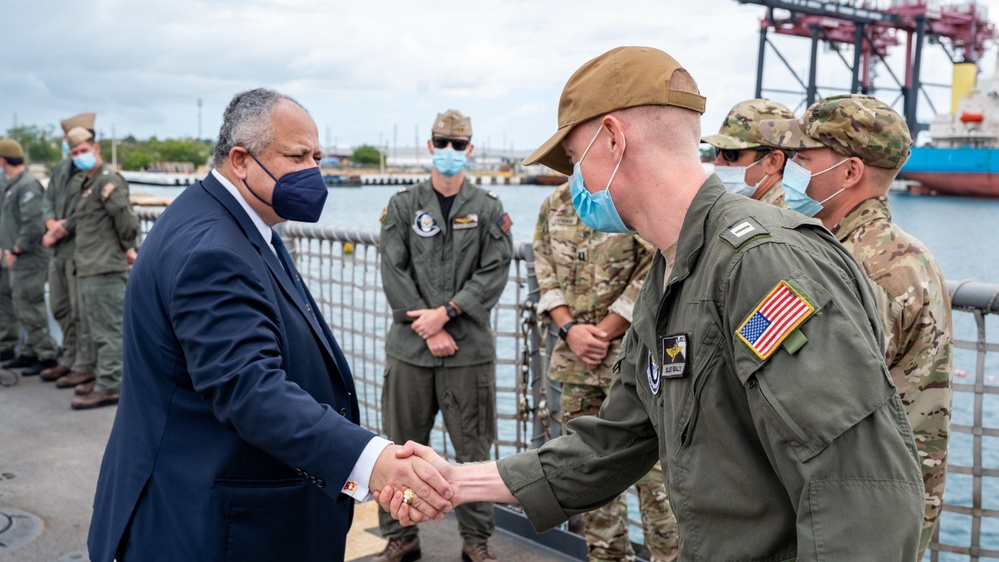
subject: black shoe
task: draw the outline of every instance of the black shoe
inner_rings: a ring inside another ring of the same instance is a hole
[[[5,369],[15,369],[28,367],[38,362],[37,357],[33,356],[21,355],[2,363],[2,367]]]
[[[5,362],[14,359],[16,355],[15,354],[14,350],[5,350],[0,352],[0,362]]]
[[[39,375],[44,370],[54,368],[58,366],[58,361],[55,359],[48,359],[44,360],[39,360],[25,368],[21,373],[21,376],[30,376]]]

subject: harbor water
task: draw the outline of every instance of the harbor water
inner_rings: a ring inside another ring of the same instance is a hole
[[[951,281],[972,280],[989,283],[999,283],[999,236],[992,229],[994,219],[999,213],[999,201],[942,197],[918,196],[892,192],[890,196],[894,221],[924,242],[936,258],[946,278]],[[388,200],[400,186],[365,186],[357,188],[332,188],[319,223],[364,230],[379,230],[378,219]],[[516,243],[531,241],[541,202],[551,191],[551,187],[530,185],[520,186],[487,186],[498,195],[513,222],[512,232]],[[948,512],[942,518],[941,541],[952,544],[970,544],[971,517]],[[946,503],[971,506],[972,476],[952,473],[947,477]],[[953,463],[969,466],[975,464],[969,454],[971,437],[955,433],[951,456]],[[955,350],[955,382],[963,382],[962,374],[974,372],[976,358],[974,350]],[[953,421],[957,424],[973,425],[971,396],[957,395],[954,402]],[[987,517],[983,522],[981,546],[988,549],[999,549],[999,522]],[[955,315],[955,338],[974,341],[977,335],[973,319],[967,314]],[[985,436],[983,468],[999,470],[999,440]],[[999,395],[985,395],[987,417],[983,425],[988,428],[999,428]],[[133,192],[171,198],[179,194],[183,188],[161,188],[134,184]],[[999,387],[999,355],[991,353],[985,369],[987,385]],[[986,487],[984,509],[999,510],[999,486]],[[966,556],[943,552],[938,554],[941,561],[967,560]],[[999,327],[999,319],[994,315],[987,318],[987,329],[991,335]],[[643,541],[640,532],[631,537],[637,542]]]

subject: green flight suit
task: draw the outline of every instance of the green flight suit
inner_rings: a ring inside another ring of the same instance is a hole
[[[12,296],[10,286],[10,273],[0,258],[0,352],[7,358],[12,358],[19,343],[19,327],[13,309]],[[5,192],[10,179],[0,169],[0,197]]]
[[[500,474],[538,530],[549,529],[574,514],[600,505],[640,478],[659,459],[667,474],[667,489],[679,522],[680,561],[914,561],[923,513],[923,486],[911,430],[884,362],[884,340],[876,303],[863,271],[833,236],[816,221],[743,197],[726,194],[722,183],[713,175],[692,200],[677,243],[675,266],[664,289],[665,259],[658,253],[634,310],[634,322],[626,337],[617,376],[598,416],[570,421],[573,434],[498,462]]]
[[[73,165],[72,159],[66,158],[57,163],[51,173],[49,183],[44,193],[42,211],[43,224],[50,220],[65,220],[63,226],[70,234],[54,244],[48,272],[49,292],[49,303],[53,316],[58,323],[63,333],[61,364],[74,372],[93,373],[95,368],[93,350],[89,335],[83,328],[80,318],[75,264],[73,258],[75,247],[75,210],[84,177],[83,173]]]
[[[45,287],[48,265],[51,254],[50,250],[42,246],[42,236],[45,231],[42,219],[42,202],[43,188],[35,176],[25,171],[12,178],[4,190],[0,204],[0,248],[11,252],[16,247],[21,251],[9,273],[11,297],[14,314],[26,333],[26,339],[21,355],[42,360],[54,360],[58,354],[58,347],[49,331],[47,311],[45,301]]]
[[[495,397],[495,345],[489,315],[501,295],[509,277],[509,263],[512,257],[511,223],[496,195],[465,181],[454,200],[448,217],[443,217],[438,200],[430,181],[400,190],[390,200],[383,214],[380,242],[382,282],[394,319],[386,340],[386,368],[383,392],[383,430],[396,444],[412,439],[427,445],[437,411],[441,411],[459,463],[487,460],[496,432]],[[452,300],[463,313],[443,326],[460,348],[452,357],[434,358],[422,337],[412,330],[406,311],[441,307]],[[491,503],[477,502],[456,507],[460,534],[471,544],[487,541],[494,529]],[[380,525],[385,538],[416,535],[416,527],[403,528],[386,513],[380,512]]]
[[[75,213],[76,221],[76,246],[74,252],[80,301],[81,318],[89,330],[96,358],[96,383],[93,391],[106,394],[119,392],[123,359],[122,328],[124,298],[128,267],[124,252],[133,246],[138,232],[138,220],[132,209],[127,182],[105,162],[88,178],[85,174]]]

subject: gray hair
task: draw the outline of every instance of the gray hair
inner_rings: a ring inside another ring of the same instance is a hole
[[[271,114],[274,107],[280,100],[288,100],[306,111],[298,102],[291,97],[270,89],[259,88],[239,93],[235,95],[224,112],[223,119],[213,157],[214,167],[221,167],[228,159],[230,151],[236,146],[245,147],[250,154],[257,155],[264,151],[273,139],[274,133],[271,120]]]

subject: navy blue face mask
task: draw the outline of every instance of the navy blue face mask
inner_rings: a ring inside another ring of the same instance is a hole
[[[271,202],[267,202],[262,198],[243,180],[248,190],[259,200],[274,209],[275,213],[286,220],[290,220],[314,223],[319,220],[329,193],[327,186],[318,167],[311,167],[306,169],[288,173],[279,179],[274,177],[253,155],[249,154],[257,163],[275,182]]]

